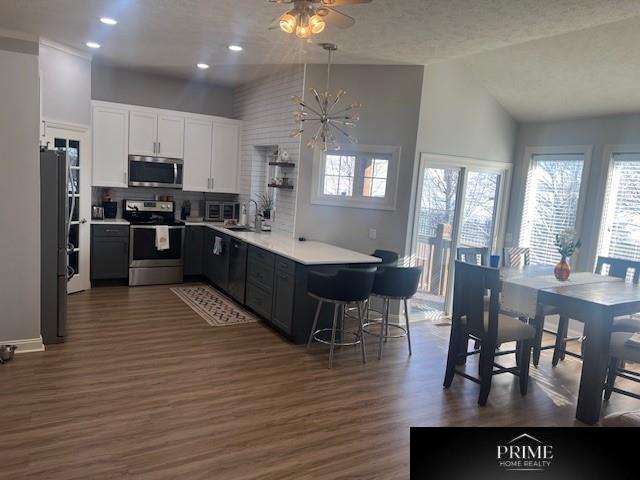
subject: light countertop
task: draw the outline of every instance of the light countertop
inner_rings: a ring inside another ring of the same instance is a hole
[[[186,226],[205,226],[255,246],[272,252],[301,264],[308,265],[353,264],[364,263],[379,263],[382,259],[318,241],[307,241],[301,242],[292,236],[274,232],[267,232],[259,233],[243,231],[235,231],[227,229],[222,226],[206,222],[186,222]]]

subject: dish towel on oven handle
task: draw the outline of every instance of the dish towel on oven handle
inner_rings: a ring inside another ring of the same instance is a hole
[[[156,233],[155,242],[155,246],[158,251],[164,251],[169,250],[170,246],[169,235],[169,227],[166,225],[157,225],[155,228],[155,235]]]
[[[218,236],[216,236],[214,241],[213,254],[216,255],[221,255],[222,253],[222,238]]]

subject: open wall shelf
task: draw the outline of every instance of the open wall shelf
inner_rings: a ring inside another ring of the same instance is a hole
[[[277,162],[273,161],[268,163],[270,164],[268,165],[284,168],[291,168],[295,167],[295,163],[289,162]]]

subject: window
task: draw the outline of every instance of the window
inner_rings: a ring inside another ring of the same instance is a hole
[[[640,260],[640,153],[624,153],[613,155],[608,177],[599,246],[599,255],[634,260]]]
[[[340,150],[317,154],[315,160],[317,164],[314,170],[315,174],[312,196],[312,203],[329,205],[392,210],[395,206],[396,188],[400,149],[393,147],[363,146],[358,145]]]
[[[555,235],[567,229],[577,229],[578,210],[585,158],[585,153],[569,154],[532,154],[526,184],[526,189],[519,245],[530,248],[531,256],[531,263],[552,265],[558,262],[559,256],[554,245]]]
[[[353,184],[355,172],[356,157],[343,155],[326,155],[324,179],[324,187],[323,191],[324,195],[343,196],[353,196]]]

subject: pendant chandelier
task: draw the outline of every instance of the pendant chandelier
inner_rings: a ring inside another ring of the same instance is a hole
[[[351,143],[357,143],[357,139],[345,130],[356,126],[360,118],[358,114],[351,112],[355,109],[359,109],[362,105],[358,102],[354,102],[342,108],[339,104],[346,91],[340,88],[334,97],[330,90],[331,54],[339,48],[335,44],[323,43],[321,47],[328,52],[327,79],[325,92],[321,94],[314,88],[309,89],[318,105],[311,106],[298,96],[293,96],[291,101],[300,106],[300,110],[294,112],[294,119],[299,123],[299,127],[291,133],[291,137],[299,137],[306,129],[317,127],[313,136],[306,144],[309,148],[319,148],[324,151],[330,150],[339,150],[340,146],[335,135],[346,138]]]

